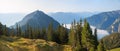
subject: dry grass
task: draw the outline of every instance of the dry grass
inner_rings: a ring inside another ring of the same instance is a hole
[[[64,45],[60,45],[54,42],[49,42],[51,41],[48,42],[42,39],[30,39],[15,37],[10,37],[2,36],[0,39],[0,51],[71,51],[71,46],[67,45],[62,46]]]
[[[120,51],[120,48],[116,48],[111,50],[109,51]]]

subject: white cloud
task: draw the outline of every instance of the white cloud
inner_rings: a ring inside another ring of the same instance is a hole
[[[100,39],[105,36],[110,34],[105,30],[97,29],[98,39]],[[71,25],[72,24],[66,24],[67,28],[70,29]],[[89,26],[91,27],[93,32],[94,32],[94,29],[97,28],[93,26]],[[65,25],[64,24],[64,26],[65,26]]]

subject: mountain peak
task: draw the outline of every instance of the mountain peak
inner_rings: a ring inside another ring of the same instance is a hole
[[[33,11],[36,12],[43,12],[39,10],[35,10],[37,11]]]
[[[45,13],[43,11],[37,10],[32,13],[38,14],[41,13]]]
[[[56,28],[58,28],[56,27],[60,24],[58,22],[51,17],[44,13],[44,12],[37,10],[27,15],[22,19],[24,20],[21,20],[21,21],[16,24],[18,24],[23,28],[21,29],[25,29],[28,23],[29,25],[30,26],[34,28],[39,28],[37,27],[42,28],[48,28],[48,25],[52,22],[53,23],[53,27]]]
[[[39,10],[36,10],[36,12],[39,12]]]
[[[44,15],[47,15],[42,11],[37,10],[33,12],[28,14],[29,15],[25,15],[27,16],[23,19],[27,19],[25,18],[30,19],[32,19],[30,18],[37,17],[35,18],[40,17],[44,17]]]

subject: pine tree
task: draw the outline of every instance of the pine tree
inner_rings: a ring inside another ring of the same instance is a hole
[[[32,27],[29,27],[29,38],[33,39],[31,38],[33,38],[33,33],[32,35],[33,31]]]
[[[70,45],[74,45],[75,43],[75,32],[73,28],[74,27],[72,22],[69,34],[69,43]]]
[[[18,32],[19,34],[17,35],[21,37],[22,35],[22,30],[20,26],[18,28]]]
[[[28,38],[28,36],[27,27],[25,31],[24,30],[24,35],[22,35],[26,38]]]
[[[10,36],[8,34],[8,30],[6,26],[7,25],[3,26],[3,31],[2,29],[3,35]]]
[[[91,47],[89,51],[95,51],[94,47]]]
[[[98,43],[97,31],[96,27],[94,31],[94,35],[95,39],[94,37],[95,43],[94,41],[95,45],[95,49],[97,49]]]
[[[95,36],[92,35],[92,31],[89,24],[85,18],[84,22],[84,26],[82,30],[82,43],[83,47],[87,49],[88,50],[91,48],[89,47],[94,47],[94,38],[93,37]]]
[[[73,29],[71,27],[69,35],[69,44],[72,46],[73,50],[75,48],[75,44],[76,40],[75,37],[75,33]]]
[[[42,34],[39,33],[41,38],[47,40],[47,35],[46,28],[42,28],[41,33]]]
[[[16,24],[16,36],[21,36],[22,32],[20,25]]]
[[[68,43],[68,31],[66,27],[67,27],[65,23],[65,28],[63,27],[64,36],[63,39],[64,37],[64,42],[62,43],[66,43],[64,44]]]
[[[49,24],[47,32],[47,40],[49,41],[53,41],[53,36],[52,38],[53,34],[53,28],[52,24],[53,23]]]
[[[76,29],[76,33],[78,37],[79,40],[78,40],[80,44],[81,45],[82,45],[81,41],[81,37],[82,33],[81,34],[82,30],[82,20],[79,21],[81,22],[78,22],[76,26],[77,28]]]
[[[81,34],[82,30],[82,20],[79,20],[81,21],[76,24],[75,25],[76,29],[75,27],[76,36],[75,38],[76,40],[76,46],[75,51],[82,51],[82,47],[81,38],[82,32]]]
[[[16,36],[20,35],[19,34],[19,26],[20,25],[16,24]]]
[[[16,24],[16,36],[22,37],[20,36],[22,36],[22,32],[21,28],[19,24]]]
[[[81,43],[80,42],[80,38],[79,34],[76,34],[75,40],[76,38],[76,44],[75,42],[76,46],[75,51],[81,51],[82,49]]]
[[[35,38],[42,39],[41,32],[42,31],[38,28],[34,29],[34,38],[37,39]]]
[[[2,28],[3,27],[0,21],[0,35],[3,35]]]
[[[69,42],[73,49],[73,51],[78,51],[82,50],[81,42],[80,38],[81,40],[81,34],[80,30],[81,32],[80,28],[81,30],[80,26],[81,28],[80,24],[76,24],[76,23],[75,19],[74,22],[72,24],[70,31],[69,38]]]
[[[61,42],[60,43],[60,38],[58,37],[60,37],[61,25],[58,25],[58,26],[54,34],[55,36],[54,37],[54,41],[60,44]]]
[[[31,25],[27,24],[24,36],[26,37],[24,38],[30,38],[30,26]]]
[[[68,33],[66,28],[63,27],[63,23],[61,27],[60,25],[60,31],[57,33],[59,33],[59,37],[60,43],[61,44],[67,43],[68,39],[68,34],[66,33]]]
[[[97,46],[97,51],[106,51],[104,47],[103,43],[99,43],[98,48]]]
[[[10,36],[15,36],[15,31],[13,27],[10,32]]]

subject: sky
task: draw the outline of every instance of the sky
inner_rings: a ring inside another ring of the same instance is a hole
[[[46,12],[93,12],[97,11],[100,12],[104,11],[119,10],[120,8],[120,0],[0,0],[0,13],[27,13],[32,12],[36,10],[40,10]]]

